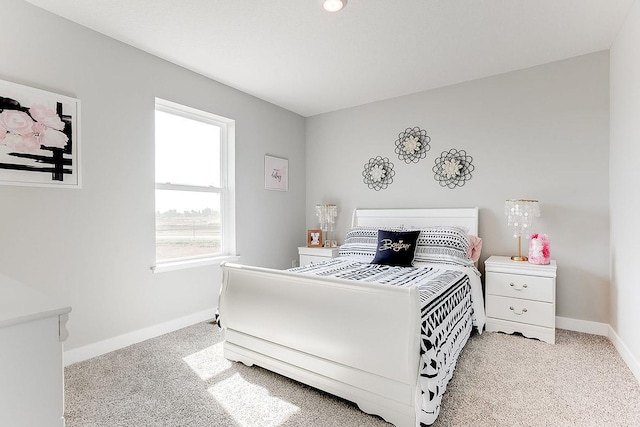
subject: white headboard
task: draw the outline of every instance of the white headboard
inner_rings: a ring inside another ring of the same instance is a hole
[[[352,226],[369,226],[382,227],[403,226],[409,228],[421,228],[440,225],[457,226],[467,227],[469,234],[478,236],[478,207],[471,208],[424,209],[355,209],[353,215],[352,222]]]

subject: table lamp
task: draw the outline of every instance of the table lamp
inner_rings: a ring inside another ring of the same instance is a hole
[[[512,256],[511,259],[515,261],[526,261],[529,259],[525,256],[522,256],[521,249],[521,239],[523,235],[528,238],[530,233],[529,231],[532,225],[533,217],[539,217],[540,213],[539,202],[536,200],[522,199],[510,199],[505,201],[505,214],[508,220],[508,226],[512,227],[513,233],[513,237],[518,239],[518,256]]]
[[[317,204],[316,207],[316,215],[319,221],[320,227],[325,234],[325,242],[329,242],[329,245],[331,245],[330,233],[334,230],[333,229],[337,215],[337,206],[334,204]]]

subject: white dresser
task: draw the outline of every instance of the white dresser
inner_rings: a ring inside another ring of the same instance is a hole
[[[512,261],[510,257],[492,256],[485,261],[486,293],[486,330],[510,333],[518,332],[526,337],[535,338],[553,344],[555,343],[556,282],[556,263],[553,259],[549,265],[539,265],[531,264],[525,261]]]
[[[64,410],[63,341],[67,338],[66,323],[71,308],[58,303],[41,293],[15,280],[0,274],[0,425],[15,427],[61,427],[65,425]]]
[[[329,260],[338,256],[339,252],[339,247],[328,248],[322,247],[298,247],[299,256],[299,260],[300,266],[308,265],[314,263],[324,262]]]

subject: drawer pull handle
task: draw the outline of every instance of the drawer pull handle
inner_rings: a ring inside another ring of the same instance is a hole
[[[528,286],[527,284],[523,284],[521,287],[517,287],[516,284],[512,283],[510,283],[510,287],[517,291],[522,291],[528,288]]]
[[[509,308],[513,313],[517,315],[521,315],[527,312],[528,310],[525,308],[522,309],[521,312],[516,312],[513,306],[510,306]]]

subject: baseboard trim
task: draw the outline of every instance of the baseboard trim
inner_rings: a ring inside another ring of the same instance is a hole
[[[561,317],[556,317],[556,328],[597,335],[609,337],[609,325],[604,323],[589,321],[576,319]]]
[[[206,310],[156,325],[138,330],[94,343],[88,345],[65,351],[63,356],[64,366],[66,366],[108,353],[176,330],[204,321],[215,318],[215,308]]]
[[[607,337],[612,343],[637,380],[640,382],[640,361],[634,357],[632,353],[610,325],[604,323],[561,317],[556,317],[556,327],[560,329],[565,329],[580,332],[603,336]]]
[[[64,366],[70,365],[120,349],[194,324],[214,318],[216,309],[209,309],[180,318],[118,336],[81,347],[65,351],[63,356]],[[634,356],[610,325],[604,323],[561,317],[556,317],[556,327],[558,328],[608,337],[635,377],[640,383],[640,362]]]
[[[622,358],[638,381],[640,383],[640,361],[634,357],[632,353],[626,345],[611,326],[609,326],[609,332],[608,336],[610,340]]]

